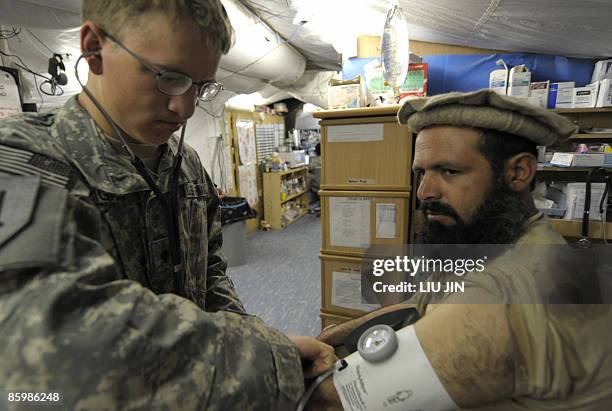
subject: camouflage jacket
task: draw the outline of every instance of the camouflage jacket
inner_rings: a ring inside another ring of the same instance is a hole
[[[72,97],[63,108],[49,113],[19,115],[0,121],[0,315],[3,345],[0,349],[0,388],[62,391],[64,402],[71,409],[288,409],[299,399],[303,386],[298,350],[281,334],[264,326],[259,319],[246,315],[229,279],[225,274],[226,264],[221,249],[221,229],[218,214],[219,199],[194,150],[186,146],[179,179],[180,231],[185,277],[183,290],[175,290],[168,250],[168,238],[161,205],[127,157],[118,154],[86,111]],[[171,137],[160,160],[157,183],[162,192],[167,192],[178,139]],[[193,303],[175,294],[187,296]]]

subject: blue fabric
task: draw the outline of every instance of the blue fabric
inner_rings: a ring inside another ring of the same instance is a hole
[[[472,91],[488,87],[489,73],[497,68],[504,68],[495,64],[498,59],[503,58],[509,68],[517,65],[524,64],[531,70],[533,82],[550,80],[551,83],[556,82],[575,81],[577,88],[589,84],[596,60],[592,59],[583,59],[546,55],[524,54],[495,54],[493,55],[435,55],[423,57],[423,62],[428,63],[428,95],[434,95],[454,91]],[[353,58],[343,62],[343,79],[350,79],[364,74],[363,66],[376,58]]]

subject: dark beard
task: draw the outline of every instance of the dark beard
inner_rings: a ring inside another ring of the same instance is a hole
[[[512,244],[526,231],[526,221],[529,217],[527,208],[520,200],[518,194],[507,187],[505,183],[498,180],[488,194],[485,200],[475,213],[469,225],[463,222],[454,209],[447,204],[436,201],[422,201],[421,208],[425,219],[421,230],[417,236],[416,242],[422,244]],[[428,221],[426,211],[445,214],[453,217],[456,222],[453,226],[446,226],[436,221]]]

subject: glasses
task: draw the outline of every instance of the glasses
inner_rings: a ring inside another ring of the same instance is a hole
[[[159,70],[122,44],[122,43],[109,33],[104,32],[106,36],[141,63],[146,68],[155,74],[155,83],[158,90],[165,95],[174,96],[184,95],[195,83],[197,90],[197,99],[204,102],[209,101],[215,98],[223,88],[223,85],[213,80],[197,82],[194,82],[192,78],[185,74],[179,72],[166,70]]]

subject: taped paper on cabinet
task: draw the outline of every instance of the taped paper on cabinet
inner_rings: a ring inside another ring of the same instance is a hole
[[[378,203],[376,206],[376,238],[392,239],[396,237],[396,205],[392,204]]]
[[[370,216],[371,198],[367,197],[329,197],[329,210],[330,244],[333,246],[350,247],[367,248],[370,246]]]
[[[371,311],[380,307],[380,304],[374,304],[362,303],[361,288],[361,273],[357,272],[332,272],[332,290],[331,303],[336,306],[346,308],[367,311]]]

